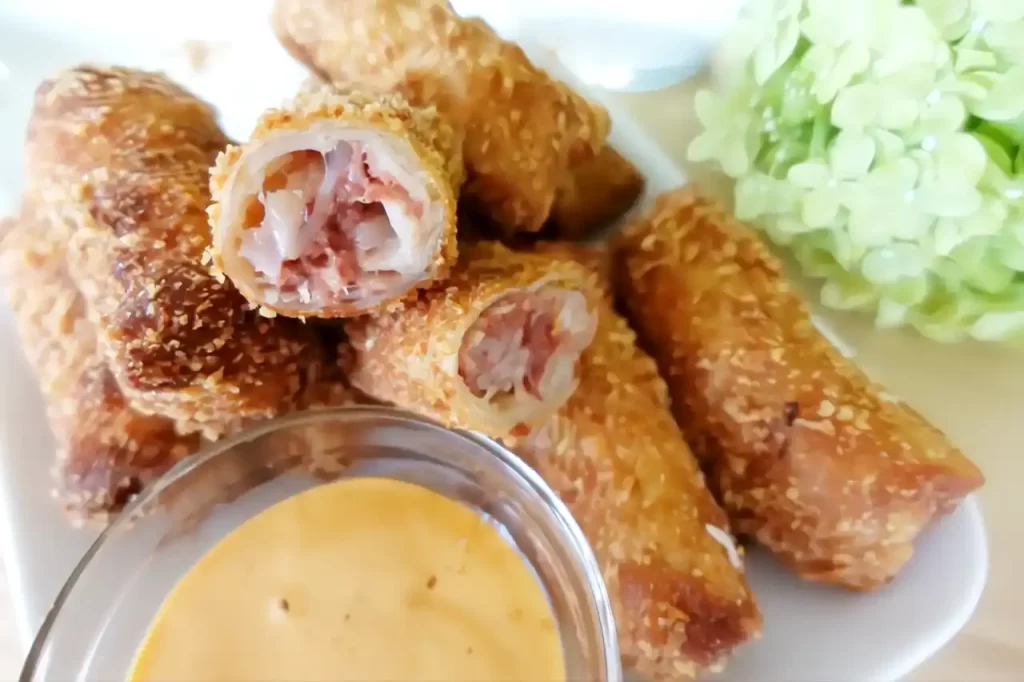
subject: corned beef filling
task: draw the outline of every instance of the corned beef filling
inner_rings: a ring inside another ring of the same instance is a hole
[[[359,142],[343,142],[326,154],[310,150],[293,151],[278,158],[267,167],[259,193],[247,199],[240,255],[247,259],[280,301],[319,304],[362,295],[373,295],[401,285],[410,275],[403,244],[423,214],[423,206],[411,200],[407,191],[387,174],[372,174],[366,153]]]
[[[542,401],[564,390],[575,380],[576,367],[580,354],[592,341],[596,319],[588,309],[586,299],[580,292],[543,286],[535,291],[517,290],[504,295],[485,309],[465,334],[459,353],[459,372],[466,385],[475,396],[488,400],[496,397],[528,395]]]

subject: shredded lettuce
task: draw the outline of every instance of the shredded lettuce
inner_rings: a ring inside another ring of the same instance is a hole
[[[1024,2],[1017,0],[751,0],[726,43],[725,61],[733,65],[719,90],[699,92],[695,104],[703,131],[688,148],[691,161],[713,161],[736,180],[736,215],[759,226],[771,240],[790,249],[807,274],[822,279],[821,300],[830,307],[872,312],[879,327],[910,326],[936,340],[1024,341]]]

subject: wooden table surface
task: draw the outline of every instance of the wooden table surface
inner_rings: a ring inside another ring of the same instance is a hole
[[[941,652],[912,675],[912,679],[922,682],[970,681],[975,682],[1019,682],[1024,679],[1024,593],[1015,571],[1024,570],[1024,538],[1020,529],[1024,521],[1024,493],[1017,489],[1024,481],[1024,456],[1019,452],[1024,441],[1024,420],[1020,415],[1007,413],[1004,417],[1006,428],[985,428],[969,435],[969,444],[961,435],[961,444],[983,469],[988,480],[981,497],[988,529],[992,564],[989,582],[977,612],[966,628]],[[687,83],[660,92],[617,95],[618,99],[655,137],[676,160],[683,161],[687,144],[695,128],[692,100],[693,83]],[[16,631],[6,575],[0,575],[0,680],[15,680],[23,654]],[[981,424],[1001,424],[1001,419],[980,419]]]

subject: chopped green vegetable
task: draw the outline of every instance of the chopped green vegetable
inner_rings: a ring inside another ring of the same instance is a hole
[[[834,308],[872,311],[879,327],[909,325],[936,340],[1024,341],[1024,0],[751,0],[726,45],[728,63],[738,65],[721,92],[699,92],[695,108],[705,131],[689,147],[692,161],[714,160],[736,181],[736,215],[761,227],[771,240],[790,248],[808,275],[823,279],[821,301]]]

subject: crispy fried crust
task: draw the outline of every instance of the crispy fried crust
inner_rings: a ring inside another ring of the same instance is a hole
[[[705,486],[702,475],[668,408],[667,390],[652,359],[635,347],[635,334],[614,311],[604,287],[592,283],[587,293],[600,315],[594,342],[582,355],[579,387],[563,408],[542,427],[528,436],[507,443],[533,465],[567,504],[595,550],[612,599],[624,662],[654,681],[696,677],[703,670],[718,667],[735,647],[761,633],[761,616],[741,571],[732,564],[728,549],[709,533],[709,526],[727,533],[728,521]]]
[[[537,401],[526,409],[505,410],[505,406],[474,397],[459,374],[459,351],[467,331],[481,313],[499,297],[512,291],[544,285],[578,290],[594,277],[575,262],[558,262],[533,254],[514,252],[497,243],[481,242],[463,247],[459,260],[444,287],[422,292],[417,300],[398,305],[380,315],[347,320],[345,326],[356,359],[349,378],[354,386],[375,399],[425,414],[449,426],[477,431],[493,437],[504,437],[514,430],[542,422],[569,396],[560,396],[558,400]]]
[[[799,296],[785,280],[780,265],[751,230],[728,216],[722,208],[684,188],[661,197],[653,211],[627,228],[617,245],[621,294],[640,333],[654,351],[672,391],[677,419],[709,471],[738,532],[753,535],[807,579],[871,590],[889,580],[911,556],[913,540],[933,518],[952,511],[963,497],[983,483],[981,472],[922,416],[875,385],[816,331]]]
[[[36,375],[47,404],[47,414],[58,445],[55,495],[70,515],[77,520],[104,520],[109,513],[119,511],[137,492],[199,446],[198,435],[179,435],[170,419],[142,414],[129,407],[97,346],[95,330],[87,320],[84,301],[67,274],[63,242],[53,239],[54,231],[26,206],[17,222],[11,221],[0,244],[0,270],[15,318],[23,349]]]
[[[308,324],[312,340],[295,373],[299,388],[294,394],[285,397],[272,409],[276,417],[304,411],[335,408],[368,402],[358,392],[352,389],[345,374],[346,360],[351,354],[346,340],[338,340],[339,334],[333,326],[312,321]],[[216,440],[258,425],[267,418],[260,416],[243,418],[224,414],[222,418],[197,424],[178,422],[178,429],[186,431],[201,431],[208,440]]]
[[[374,131],[379,134],[399,137],[408,143],[420,162],[420,169],[428,178],[428,202],[441,207],[445,222],[443,237],[434,254],[428,277],[417,284],[416,288],[423,288],[444,277],[457,256],[456,238],[456,205],[459,189],[466,178],[462,155],[463,134],[439,117],[433,107],[412,107],[401,95],[394,93],[376,95],[354,92],[344,93],[322,82],[310,78],[288,108],[268,110],[259,120],[247,144],[240,146],[230,145],[217,159],[211,177],[212,204],[208,210],[212,229],[228,231],[228,226],[221,225],[221,206],[225,190],[247,152],[261,145],[269,138],[295,133],[303,133],[322,123],[340,121],[353,128]],[[233,278],[234,283],[250,302],[280,314],[288,312],[270,304],[249,283],[249,278]],[[308,311],[307,316],[344,317],[366,312],[346,305]],[[224,260],[216,243],[211,250],[214,272],[224,272]]]
[[[549,221],[548,230],[556,237],[562,239],[579,239],[589,237],[621,216],[635,203],[645,188],[645,179],[638,169],[611,146],[605,145],[596,157],[574,167],[567,180],[559,189]]]
[[[593,157],[603,145],[610,123],[606,112],[531,64],[519,47],[501,39],[480,20],[459,18],[444,2],[415,0],[276,0],[271,21],[283,46],[320,76],[343,86],[357,84],[385,91],[399,90],[417,105],[434,104],[442,114],[467,131],[464,152],[469,175],[462,195],[482,214],[510,232],[539,230],[547,219],[559,188],[567,183],[571,167]]]
[[[217,281],[199,260],[210,242],[205,210],[209,202],[209,166],[227,141],[215,122],[212,109],[162,76],[128,69],[84,67],[70,69],[44,82],[37,91],[25,152],[27,188],[66,230],[69,271],[85,298],[112,371],[130,401],[141,410],[196,424],[271,416],[301,388],[298,374],[310,351],[310,332],[294,321],[261,318],[229,283]]]
[[[598,276],[596,282],[610,292],[612,279],[610,251],[605,243],[585,243],[565,241],[537,241],[521,248],[557,260],[576,261]]]

